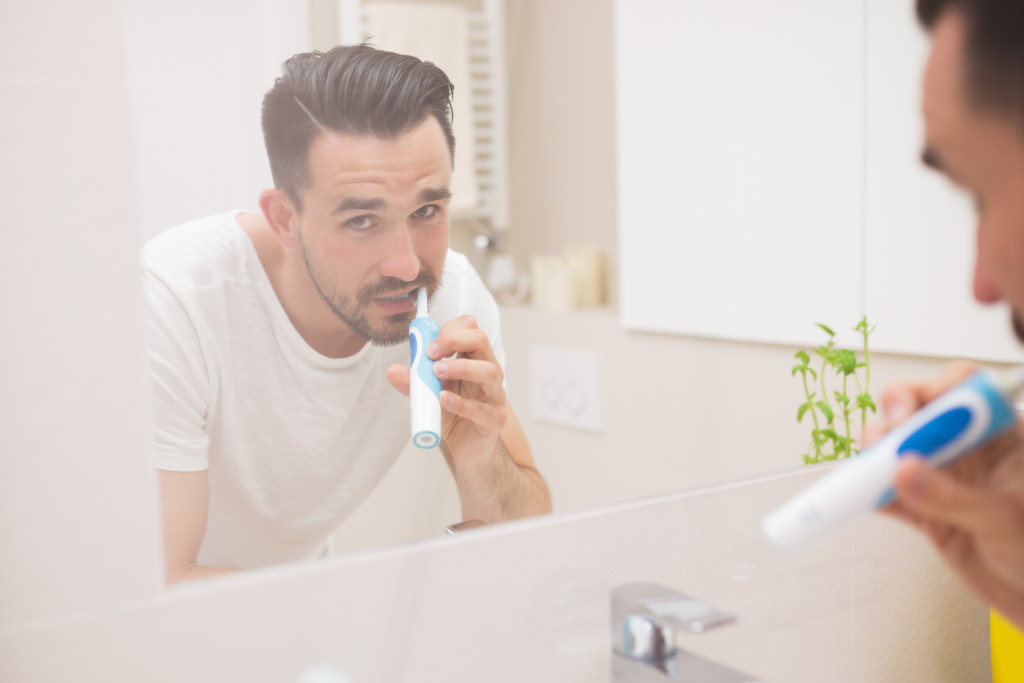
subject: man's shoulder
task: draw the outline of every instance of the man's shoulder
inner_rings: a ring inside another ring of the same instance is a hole
[[[476,287],[480,280],[476,270],[468,258],[462,253],[449,249],[447,253],[443,271],[442,282],[445,288],[462,289],[469,287]]]
[[[449,249],[445,262],[442,281],[435,304],[431,311],[431,316],[442,322],[466,314],[473,315],[478,318],[489,318],[491,309],[496,307],[492,298],[472,264],[464,254]]]
[[[169,285],[179,287],[200,286],[244,277],[246,268],[245,234],[237,222],[237,211],[192,220],[167,229],[147,242],[141,253],[141,261],[144,272],[165,281]]]

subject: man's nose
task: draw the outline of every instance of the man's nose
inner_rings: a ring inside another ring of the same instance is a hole
[[[973,292],[974,298],[979,302],[985,304],[999,302],[1002,298],[1002,294],[998,286],[983,264],[980,256],[978,256],[975,263],[973,279]]]
[[[402,224],[394,229],[387,245],[387,250],[380,263],[380,272],[382,276],[397,278],[406,282],[411,282],[420,274],[421,264],[415,250],[415,245],[413,237],[408,226]]]

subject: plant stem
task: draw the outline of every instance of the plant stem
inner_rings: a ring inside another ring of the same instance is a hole
[[[850,457],[851,453],[850,424],[850,414],[851,412],[848,399],[843,405],[843,409],[845,426],[845,435],[847,440],[845,444],[846,457]],[[848,397],[847,390],[847,376],[844,372],[843,379],[843,395]]]
[[[812,401],[806,379],[806,371],[801,373],[803,378],[803,385],[805,392],[805,396],[809,405],[808,409],[811,413],[815,428],[815,431],[819,431],[819,425],[815,407]],[[818,441],[812,439],[815,447],[814,449],[816,458],[820,462],[820,447],[817,442]]]
[[[831,407],[825,383],[825,371],[828,365],[828,358],[826,357],[822,364],[820,375],[820,380],[822,391],[822,399],[827,406]]]
[[[864,355],[865,383],[863,392],[858,392],[870,395],[870,364],[868,342],[868,336],[870,332],[866,317],[865,315],[863,319],[864,326],[862,332],[864,347]],[[861,407],[862,435],[866,427],[866,407]],[[859,387],[859,378],[858,380],[858,389]]]

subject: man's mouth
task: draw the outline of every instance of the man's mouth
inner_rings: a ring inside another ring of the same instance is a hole
[[[411,298],[416,291],[416,288],[403,294],[387,297],[377,297],[381,300],[386,301],[402,301],[406,299]]]
[[[416,294],[416,288],[403,293],[390,296],[376,297],[373,300],[376,307],[387,315],[398,315],[407,313],[415,308],[417,299]]]

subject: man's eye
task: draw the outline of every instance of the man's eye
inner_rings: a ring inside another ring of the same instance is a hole
[[[372,227],[373,223],[372,217],[368,215],[362,215],[350,219],[347,223],[348,226],[357,230],[364,230]]]
[[[427,218],[431,217],[436,214],[438,210],[438,206],[430,204],[422,207],[413,213],[413,216],[419,218]]]

